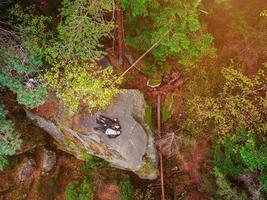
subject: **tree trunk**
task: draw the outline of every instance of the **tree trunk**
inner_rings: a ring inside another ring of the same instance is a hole
[[[120,5],[120,0],[115,0],[115,5],[116,13],[118,28],[118,33],[117,37],[118,41],[118,50],[119,60],[119,64],[123,64],[124,58],[124,36],[123,19],[123,12]]]
[[[160,174],[161,190],[161,200],[165,200],[165,196],[164,181],[163,164],[163,156],[161,151],[159,151],[160,167]],[[161,135],[161,97],[159,93],[157,96],[157,131],[159,138]]]

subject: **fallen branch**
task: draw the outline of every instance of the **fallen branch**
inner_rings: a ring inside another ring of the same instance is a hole
[[[170,31],[167,31],[166,34],[165,34],[156,42],[143,54],[126,70],[119,76],[119,80],[120,79],[129,71],[134,67],[135,67],[136,64],[141,60],[153,49],[158,45],[161,41]]]

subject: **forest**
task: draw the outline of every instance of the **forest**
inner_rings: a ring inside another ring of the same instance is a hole
[[[0,0],[0,200],[262,200],[267,199],[267,0]]]

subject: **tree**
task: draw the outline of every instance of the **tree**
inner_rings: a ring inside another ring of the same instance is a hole
[[[15,26],[9,25],[0,29],[0,67],[0,85],[5,86],[17,95],[17,102],[31,108],[43,104],[47,93],[45,85],[40,74],[43,62],[42,61],[42,45],[41,47],[42,40],[40,40],[45,33],[46,23],[48,19],[44,17],[34,17],[30,14],[23,14],[23,12],[19,6],[15,6],[11,11],[12,19],[9,24],[14,23]]]
[[[47,55],[46,60],[51,64],[59,62],[63,60],[68,61],[76,60],[93,62],[98,59],[104,53],[99,49],[103,48],[100,42],[104,37],[111,37],[110,33],[114,28],[114,24],[112,19],[108,20],[107,14],[113,10],[113,1],[109,0],[90,1],[86,0],[78,0],[74,1],[66,0],[62,2],[62,7],[60,10],[60,22],[56,28],[56,34],[51,42],[51,45],[45,50]]]
[[[164,62],[168,59],[177,61],[185,67],[191,67],[205,55],[214,56],[214,49],[210,48],[212,41],[212,37],[204,31],[200,24],[198,10],[201,1],[171,0],[139,0],[134,2],[129,0],[121,0],[122,7],[126,12],[126,24],[127,28],[126,39],[126,43],[140,51],[143,51],[147,49],[156,42],[162,38],[162,40],[158,46],[150,53],[152,54],[147,60],[150,65],[157,67],[164,67]]]
[[[119,62],[121,64],[123,64],[124,56],[124,34],[123,17],[123,12],[121,8],[120,1],[121,0],[115,0],[115,4],[117,20],[118,28],[118,46]]]
[[[35,54],[31,52],[19,45],[15,46],[13,42],[9,41],[7,42],[12,42],[4,46],[0,46],[0,56],[1,54],[0,63],[0,85],[5,86],[17,95],[17,99],[18,103],[22,104],[30,108],[32,108],[37,106],[43,104],[47,93],[46,88],[41,78],[38,74],[39,69],[38,68],[41,62],[40,58]]]
[[[45,79],[47,83],[55,92],[60,99],[64,106],[68,108],[72,112],[77,111],[79,104],[83,103],[87,105],[89,111],[98,110],[105,108],[111,101],[114,95],[118,94],[119,91],[116,86],[119,84],[119,79],[113,75],[113,71],[111,67],[101,70],[94,66],[90,66],[85,63],[66,63],[62,62],[55,65],[45,74]]]
[[[236,130],[233,134],[224,138],[222,142],[216,145],[215,150],[213,162],[214,169],[215,169],[225,177],[231,177],[239,180],[245,183],[251,195],[261,195],[256,191],[267,191],[266,184],[267,186],[267,178],[266,180],[267,172],[267,146],[265,142],[260,133],[251,132],[247,132],[241,127]]]
[[[110,67],[104,70],[97,66],[96,62],[103,53],[101,49],[102,47],[100,41],[106,37],[110,37],[110,33],[114,26],[112,19],[108,20],[107,14],[113,10],[114,5],[113,1],[107,0],[95,1],[81,0],[71,1],[67,0],[63,2],[60,14],[61,20],[56,29],[57,33],[55,34],[50,47],[46,48],[46,60],[51,66],[45,74],[45,79],[50,87],[50,89],[56,93],[62,103],[73,112],[78,109],[78,105],[82,102],[90,106],[89,110],[97,109],[101,109],[108,105],[112,99],[118,92],[116,88],[119,82]]]
[[[240,126],[244,126],[247,131],[253,130],[266,135],[267,128],[266,119],[267,101],[266,103],[267,84],[267,76],[266,65],[263,69],[259,70],[257,76],[250,78],[238,71],[232,68],[223,68],[221,72],[225,82],[222,85],[221,91],[218,96],[200,96],[196,95],[186,101],[185,107],[185,111],[187,115],[184,126],[195,136],[211,132],[219,134],[220,138],[232,133]]]

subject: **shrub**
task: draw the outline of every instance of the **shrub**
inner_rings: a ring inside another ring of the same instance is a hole
[[[125,179],[121,181],[120,186],[121,195],[120,200],[131,200],[133,193],[133,186],[131,184],[130,180],[127,178],[125,178]]]
[[[261,133],[266,134],[267,130],[267,126],[265,118],[265,112],[267,108],[266,95],[266,87],[267,73],[266,67],[258,71],[257,76],[250,78],[244,75],[240,72],[232,68],[223,68],[222,73],[224,80],[221,90],[217,96],[194,96],[185,102],[185,111],[187,115],[187,119],[185,120],[184,127],[189,130],[195,135],[202,135],[206,132],[213,132],[217,133],[222,137],[234,132],[238,126],[243,126],[247,130],[254,130]]]
[[[45,85],[40,74],[43,62],[42,61],[42,55],[45,37],[47,37],[46,24],[49,20],[49,18],[42,16],[34,16],[23,11],[20,6],[16,5],[10,12],[10,23],[14,25],[13,30],[9,30],[1,32],[0,39],[1,46],[0,47],[0,85],[5,86],[17,95],[18,103],[25,105],[28,107],[32,108],[37,106],[43,104],[47,93]]]
[[[84,179],[81,183],[77,181],[73,181],[69,183],[65,192],[66,199],[69,200],[92,200],[94,199],[95,189],[91,184],[89,180],[88,179]]]
[[[109,104],[112,99],[119,91],[116,87],[118,82],[118,77],[114,75],[112,69],[108,68],[99,71],[96,67],[91,67],[84,63],[80,65],[77,63],[68,63],[62,62],[57,64],[49,70],[47,72],[45,75],[45,79],[48,85],[54,90],[61,101],[70,111],[75,112],[81,102],[87,105],[90,111],[97,109],[103,109]]]
[[[12,122],[6,118],[7,111],[4,108],[3,104],[0,104],[0,170],[3,170],[8,164],[7,156],[11,156],[15,154],[18,149],[20,148],[21,142],[18,135],[15,134],[14,128]]]
[[[223,174],[216,168],[214,168],[214,172],[213,173],[216,179],[217,190],[216,193],[217,198],[215,199],[232,200],[243,200],[247,199],[245,195],[241,193],[238,192],[235,187],[231,186],[225,178]]]
[[[259,173],[258,179],[261,184],[261,188],[266,191],[267,161],[267,146],[262,138],[260,134],[258,134],[251,132],[247,132],[242,129],[237,129],[237,131],[232,135],[225,138],[221,143],[216,145],[213,163],[214,167],[225,177],[238,177],[243,173],[251,173],[254,171],[258,171]]]
[[[51,41],[51,45],[46,50],[46,59],[49,63],[54,64],[60,62],[61,60],[66,61],[78,60],[81,61],[92,61],[100,57],[103,52],[99,49],[103,46],[100,44],[100,40],[104,37],[109,37],[111,31],[114,27],[113,21],[109,19],[104,15],[112,11],[113,7],[113,2],[109,0],[104,0],[91,2],[86,0],[78,0],[74,1],[68,0],[64,0],[62,4],[62,8],[60,10],[60,14],[61,20],[59,24],[56,29],[57,33],[53,40]]]
[[[142,52],[146,50],[159,40],[161,40],[157,47],[151,51],[151,56],[146,60],[150,65],[158,67],[163,67],[163,63],[169,58],[178,62],[186,67],[191,67],[205,56],[214,56],[215,52],[213,48],[210,47],[213,39],[212,36],[206,33],[200,23],[198,13],[199,11],[200,1],[172,0],[137,0],[139,1],[121,0],[122,7],[125,11],[126,25],[127,26],[126,43],[131,46]]]

